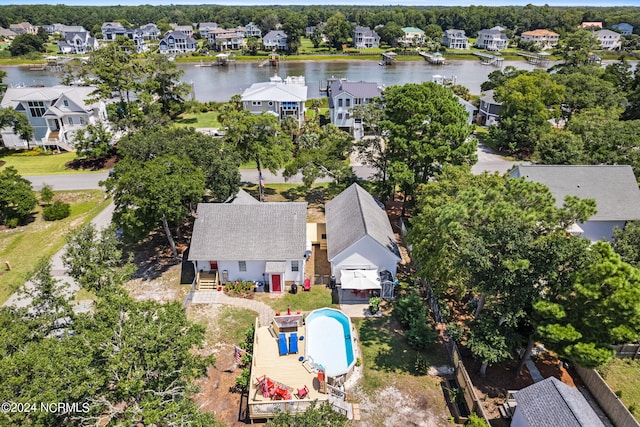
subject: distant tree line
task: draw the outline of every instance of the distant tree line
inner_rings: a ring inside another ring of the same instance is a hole
[[[503,7],[472,6],[468,7],[410,7],[388,6],[282,6],[248,7],[209,5],[125,6],[106,6],[102,7],[53,5],[11,5],[0,7],[0,26],[7,28],[12,23],[27,21],[35,25],[59,23],[70,25],[81,25],[95,33],[103,22],[120,21],[126,26],[136,27],[151,22],[161,25],[168,23],[189,24],[196,22],[216,22],[222,27],[233,27],[255,21],[264,32],[273,29],[279,23],[297,27],[287,29],[296,32],[320,22],[325,22],[332,16],[339,12],[343,14],[348,22],[369,27],[394,23],[402,27],[409,26],[423,28],[435,24],[444,29],[454,28],[465,30],[468,36],[474,37],[479,30],[499,25],[509,28],[517,33],[538,28],[547,28],[558,32],[563,36],[568,32],[573,32],[582,21],[602,21],[606,27],[624,21],[634,26],[637,35],[640,30],[640,16],[635,8],[625,7],[592,8],[588,7],[513,6]]]

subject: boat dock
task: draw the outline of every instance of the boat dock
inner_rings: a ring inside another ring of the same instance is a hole
[[[524,52],[518,52],[518,55],[525,57],[529,63],[537,66],[546,67],[549,65],[550,60],[548,55],[544,55],[540,54]]]
[[[444,57],[441,53],[437,52],[433,53],[429,53],[424,51],[418,51],[418,54],[431,64],[438,65],[446,65],[446,61]]]
[[[379,63],[379,65],[385,66],[394,64],[398,55],[394,52],[385,52],[383,53],[382,54],[382,62]]]
[[[503,63],[504,59],[503,57],[489,54],[480,52],[473,52],[473,54],[479,57],[482,64],[487,65],[492,65],[496,67],[501,67]]]

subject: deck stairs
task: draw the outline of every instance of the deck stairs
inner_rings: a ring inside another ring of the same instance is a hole
[[[514,391],[509,391],[508,396],[504,403],[498,407],[502,418],[511,419],[515,413],[517,405],[515,398],[513,396]]]
[[[211,270],[213,271],[206,272],[202,271],[198,273],[197,284],[197,290],[215,290],[219,283],[219,276],[217,270]]]

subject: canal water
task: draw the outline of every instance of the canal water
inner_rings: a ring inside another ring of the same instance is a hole
[[[327,79],[333,76],[350,80],[376,82],[387,86],[430,81],[434,75],[442,75],[448,78],[454,78],[457,84],[465,85],[472,94],[480,94],[480,84],[487,80],[488,74],[498,69],[490,65],[484,65],[474,60],[452,60],[446,65],[438,66],[429,64],[425,61],[406,61],[387,66],[380,66],[378,61],[359,60],[347,61],[282,61],[278,67],[258,67],[258,62],[252,63],[245,62],[232,64],[226,67],[199,67],[194,64],[177,64],[184,72],[182,81],[192,84],[197,101],[227,101],[232,95],[241,93],[253,83],[268,81],[274,74],[284,78],[288,76],[305,76],[310,98],[321,97],[320,87],[326,86]],[[59,83],[60,79],[55,73],[48,71],[30,71],[29,67],[13,66],[0,68],[8,73],[4,81],[11,86],[20,85],[38,85],[51,86]],[[503,66],[512,65],[519,69],[532,70],[534,66],[524,61],[504,61]]]

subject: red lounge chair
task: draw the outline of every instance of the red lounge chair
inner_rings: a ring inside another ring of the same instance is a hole
[[[304,291],[310,291],[311,287],[310,283],[310,279],[309,278],[305,278],[304,283],[304,288],[303,286]]]
[[[308,387],[306,385],[302,388],[297,390],[296,396],[300,399],[302,399],[306,397],[308,395],[309,391]]]

